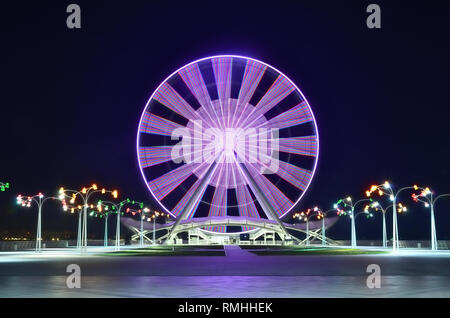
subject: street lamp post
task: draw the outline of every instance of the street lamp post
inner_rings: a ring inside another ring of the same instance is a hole
[[[147,221],[149,221],[153,220],[153,230],[152,241],[152,245],[155,245],[156,243],[156,218],[159,217],[165,217],[170,218],[170,216],[167,212],[166,214],[163,212],[153,211],[153,214],[149,215],[147,219]],[[150,210],[146,211],[149,212],[150,212]]]
[[[109,239],[108,232],[108,222],[109,216],[111,212],[108,205],[102,203],[102,201],[99,201],[97,205],[97,209],[101,218],[104,218],[104,247],[108,247],[108,237]]]
[[[116,231],[115,240],[115,250],[120,250],[120,226],[121,222],[120,220],[122,212],[122,208],[126,205],[136,205],[140,206],[141,210],[143,207],[143,203],[137,201],[131,200],[128,198],[118,203],[116,203],[109,201],[100,201],[99,200],[98,205],[108,205],[112,208],[110,210],[112,214],[114,210],[117,215]],[[131,211],[129,209],[127,212]]]
[[[306,222],[306,246],[310,246],[309,233],[309,221],[311,217],[316,216],[319,220],[322,219],[323,221],[324,216],[322,212],[318,209],[318,207],[313,208],[315,209],[309,209],[305,212],[295,213],[293,216],[294,220],[296,218],[300,220],[302,220]],[[322,232],[324,229],[324,223],[322,220]],[[323,232],[322,234],[322,243],[324,239],[324,237]]]
[[[348,207],[351,209],[348,213],[349,214],[351,221],[351,245],[353,248],[357,247],[356,226],[356,222],[355,208],[360,204],[364,202],[370,201],[371,203],[372,199],[361,199],[353,203],[352,197],[348,197],[344,199],[340,199],[334,206],[335,209],[338,210],[338,215],[344,215],[348,214],[343,210],[345,209],[340,209],[340,205],[344,205],[344,208]]]
[[[419,187],[415,185],[414,188],[416,190],[421,190],[420,194],[413,193],[412,196],[413,200],[417,202],[423,202],[426,208],[430,208],[431,228],[431,250],[435,251],[438,250],[438,244],[436,230],[435,221],[434,208],[436,201],[441,198],[450,196],[450,194],[444,194],[434,197],[433,198],[433,193],[428,187],[426,188]]]
[[[382,242],[383,248],[387,248],[387,232],[386,219],[386,215],[389,209],[393,207],[393,205],[392,204],[388,206],[385,208],[377,201],[376,201],[372,203],[371,208],[376,210],[376,211],[380,210],[382,213]],[[398,212],[400,213],[405,212],[407,211],[407,207],[403,205],[401,204],[403,203],[398,203]]]
[[[415,186],[408,186],[402,188],[395,193],[392,187],[388,181],[385,181],[385,183],[381,185],[372,185],[370,189],[366,191],[367,197],[370,197],[373,192],[377,191],[380,196],[384,195],[388,195],[390,200],[392,201],[393,215],[393,251],[396,252],[399,248],[398,224],[397,221],[397,199],[400,193],[405,190],[410,189],[415,189]]]
[[[109,239],[108,232],[108,222],[109,216],[112,212],[109,206],[104,202],[108,202],[110,201],[103,201],[99,200],[96,206],[97,210],[92,210],[89,214],[90,216],[101,217],[99,218],[104,218],[104,247],[108,247],[108,237]],[[91,209],[94,209],[94,205],[91,204]],[[111,202],[113,205],[114,203]]]
[[[108,247],[108,223],[109,213],[105,213],[104,226],[104,247]]]
[[[316,207],[313,209],[320,212],[320,218],[322,222],[321,226],[322,228],[321,232],[322,238],[322,246],[325,247],[326,245],[326,233],[325,220],[325,216],[329,213],[334,212],[337,210],[333,208],[325,212],[323,212],[320,208]]]
[[[63,201],[66,197],[70,197],[70,203],[74,204],[76,199],[78,196],[82,199],[83,205],[82,215],[79,220],[79,225],[81,225],[81,235],[79,226],[78,232],[78,236],[80,240],[79,248],[83,251],[87,251],[87,210],[89,206],[89,200],[93,194],[98,193],[104,194],[107,193],[111,193],[114,198],[118,198],[118,191],[116,190],[111,191],[104,189],[98,189],[97,185],[93,183],[93,185],[89,187],[84,187],[81,191],[66,189],[65,190],[62,186],[59,191],[59,199]],[[73,194],[70,196],[67,194],[69,193]]]
[[[18,204],[24,207],[31,207],[31,206],[33,202],[37,204],[38,208],[37,232],[36,237],[36,245],[35,250],[36,252],[40,252],[42,247],[42,221],[41,223],[42,216],[41,218],[42,212],[42,207],[45,202],[50,199],[58,199],[54,197],[46,197],[41,193],[38,194],[33,196],[23,196],[19,194],[17,197],[17,204]]]
[[[74,210],[78,210],[78,222],[77,241],[77,248],[81,248],[81,231],[82,221],[81,216],[82,218],[82,213],[83,207],[82,209],[81,205],[75,206],[71,205],[67,205],[67,204],[64,198],[62,200],[59,198],[62,202],[63,208],[64,211],[68,211],[70,208],[70,210],[72,214],[76,211]]]
[[[137,212],[139,214],[140,220],[140,229],[139,234],[140,239],[139,242],[139,246],[142,247],[144,246],[144,236],[143,231],[144,231],[143,227],[143,223],[145,219],[145,213],[149,212],[150,210],[147,208],[142,208],[142,204],[141,207],[141,209],[137,210],[129,208],[127,208],[126,212],[128,213],[132,213],[134,216]]]

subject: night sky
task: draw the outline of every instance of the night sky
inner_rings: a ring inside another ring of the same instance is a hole
[[[77,188],[94,182],[108,188],[118,188],[122,196],[150,202],[150,197],[138,169],[135,142],[139,119],[147,100],[159,84],[176,69],[196,59],[217,54],[239,54],[259,59],[279,69],[297,84],[310,102],[319,127],[320,153],[316,175],[298,210],[317,204],[328,209],[336,199],[349,195],[362,198],[367,187],[389,180],[396,187],[417,184],[431,187],[438,193],[450,193],[449,104],[450,45],[449,38],[450,5],[443,1],[280,1],[270,3],[231,1],[197,3],[193,1],[78,1],[16,1],[12,4],[2,4],[1,31],[1,148],[0,181],[8,181],[13,185],[9,191],[0,193],[0,230],[35,230],[36,211],[15,207],[15,197],[18,193],[33,194],[41,191],[48,195],[55,194],[60,187]],[[425,239],[429,237],[429,213],[406,194],[399,199],[410,207],[408,214],[399,218],[400,239]],[[77,217],[65,215],[57,205],[50,203],[44,212],[42,231],[75,231]],[[442,200],[436,207],[438,239],[450,239],[450,200]],[[358,238],[381,239],[381,216],[371,220],[359,219],[357,224]],[[380,4],[382,12],[382,30],[369,30],[365,22],[367,5],[372,2]],[[81,6],[82,30],[66,28],[66,5],[75,2]],[[343,219],[329,232],[332,238],[349,238],[349,219]],[[92,234],[102,235],[101,226],[92,221]]]

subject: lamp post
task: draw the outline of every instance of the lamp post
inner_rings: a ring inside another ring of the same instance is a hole
[[[83,209],[81,205],[75,206],[71,205],[67,205],[66,200],[64,199],[62,199],[63,211],[68,211],[70,208],[70,213],[72,213],[72,214],[76,211],[78,211],[78,222],[77,241],[77,248],[81,248],[81,231],[82,221],[81,223],[82,211]]]
[[[328,210],[324,212],[318,207],[316,207],[315,206],[314,211],[318,211],[320,213],[319,218],[322,222],[321,223],[322,228],[321,232],[322,238],[322,246],[325,247],[326,245],[326,231],[325,222],[325,218],[328,213],[335,212],[336,210],[335,208]]]
[[[430,208],[431,226],[431,250],[435,251],[438,250],[438,246],[436,230],[435,221],[434,208],[436,201],[441,198],[450,196],[450,194],[444,194],[434,197],[433,198],[433,193],[428,187],[424,188],[414,185],[414,190],[422,190],[419,194],[412,193],[412,197],[415,202],[422,202],[426,208]]]
[[[37,204],[38,208],[37,232],[36,237],[36,245],[35,250],[36,252],[40,252],[42,247],[42,234],[41,227],[42,229],[41,223],[42,207],[45,202],[50,199],[55,200],[53,199],[58,199],[54,197],[46,197],[41,193],[36,194],[38,195],[30,196],[22,196],[20,193],[17,197],[17,204],[21,205],[23,207],[31,207],[31,206],[33,202]]]
[[[383,248],[387,248],[387,234],[386,219],[386,215],[388,210],[394,206],[392,204],[384,208],[377,200],[370,205],[370,208],[375,209],[375,211],[381,211],[382,213],[382,242]],[[401,203],[398,203],[398,211],[399,213],[406,212],[408,208]]]
[[[380,185],[372,185],[369,190],[366,191],[366,197],[370,197],[373,192],[378,192],[379,196],[385,195],[389,196],[390,201],[392,201],[393,215],[393,251],[396,252],[399,248],[398,224],[397,221],[397,198],[401,192],[410,189],[415,189],[415,186],[410,186],[404,187],[395,192],[392,188],[391,184],[386,180],[385,183]]]
[[[115,238],[115,250],[120,250],[120,226],[121,222],[120,220],[122,213],[123,215],[122,209],[124,206],[129,205],[138,205],[142,210],[143,206],[143,203],[137,201],[131,200],[128,198],[118,203],[113,202],[109,201],[100,201],[97,203],[101,205],[104,204],[109,205],[111,213],[117,213],[116,233]]]
[[[96,217],[104,218],[104,247],[108,247],[108,237],[109,239],[108,232],[108,220],[109,216],[112,212],[107,204],[104,204],[100,199],[97,204],[97,211],[94,210],[90,212],[91,216],[95,215],[95,217]],[[93,204],[92,206],[91,204],[91,208],[94,208]]]
[[[152,245],[155,245],[156,243],[156,218],[159,217],[163,217],[170,218],[170,215],[167,213],[155,211],[152,211],[154,212],[150,215],[148,215],[147,221],[149,222],[153,220],[153,230],[152,241]],[[150,212],[150,210],[147,211]]]
[[[356,207],[363,202],[372,201],[372,199],[361,199],[357,201],[354,204],[352,199],[350,196],[346,198],[338,200],[338,201],[334,206],[335,209],[338,210],[338,215],[345,215],[349,214],[351,221],[351,245],[353,248],[357,247],[356,226],[356,222],[355,224],[356,219],[355,212]],[[346,208],[349,207],[351,210],[347,212],[344,210]],[[344,209],[341,208],[340,209],[340,205],[344,207]]]
[[[309,221],[312,217],[316,216],[319,220],[323,217],[322,212],[316,207],[313,209],[309,209],[304,212],[296,213],[293,216],[294,220],[296,218],[300,220],[302,220],[306,222],[306,246],[310,246],[309,233]],[[322,239],[323,241],[323,237],[322,235]]]
[[[79,226],[78,233],[79,238],[80,236],[80,241],[79,248],[83,251],[87,251],[87,210],[89,206],[89,200],[93,194],[98,193],[104,194],[109,192],[114,198],[118,198],[118,190],[113,190],[99,189],[95,183],[91,187],[83,187],[80,192],[76,190],[64,189],[62,186],[59,191],[59,199],[63,201],[66,197],[70,197],[70,203],[74,204],[77,197],[80,197],[83,203],[83,207],[82,214],[79,220],[79,224],[81,227],[81,235]],[[71,193],[71,196],[67,195]]]
[[[132,213],[132,215],[134,215],[139,214],[140,220],[140,235],[139,246],[142,247],[144,246],[144,240],[143,227],[143,223],[145,219],[145,213],[148,213],[150,210],[147,208],[142,208],[138,210],[127,208],[126,212],[128,213]]]

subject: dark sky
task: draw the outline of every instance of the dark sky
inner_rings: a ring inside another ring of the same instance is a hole
[[[95,182],[102,186],[118,188],[123,195],[146,201],[151,200],[137,167],[135,144],[138,121],[147,100],[155,88],[172,72],[188,62],[214,54],[236,54],[249,56],[273,65],[293,80],[309,100],[319,126],[320,156],[316,176],[300,208],[318,204],[326,208],[341,196],[362,197],[365,189],[372,183],[382,183],[387,178],[397,187],[413,184],[429,185],[438,193],[450,192],[449,175],[450,152],[449,147],[449,37],[450,5],[443,1],[291,1],[262,2],[229,1],[197,3],[193,1],[130,1],[16,1],[12,4],[2,4],[0,24],[1,40],[1,150],[0,181],[9,181],[13,185],[9,192],[0,193],[0,230],[35,229],[36,212],[14,207],[16,193],[32,194],[41,191],[50,195],[61,186],[76,188]],[[424,208],[414,205],[406,193],[402,199],[411,208],[409,214],[400,217],[400,238],[429,238],[429,215]],[[49,204],[44,216],[44,230],[73,230],[77,221]],[[450,238],[450,202],[442,201],[437,207],[438,239]],[[365,24],[367,4],[377,2],[382,8],[382,30],[369,30]],[[370,221],[358,220],[358,238],[378,238],[381,234],[380,217]],[[82,7],[82,30],[69,30],[66,26],[66,6],[74,2]],[[341,219],[332,231],[332,237],[349,238],[349,221]],[[98,226],[93,224],[94,233],[102,234]]]

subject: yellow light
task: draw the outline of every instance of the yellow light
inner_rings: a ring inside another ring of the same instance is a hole
[[[349,203],[351,201],[351,197],[347,197],[346,199]]]
[[[372,185],[370,189],[370,192],[373,192],[377,190],[378,186],[374,185]]]
[[[380,196],[382,196],[383,195],[383,191],[382,190],[378,190],[379,197]]]
[[[106,192],[106,189],[103,188],[101,192],[103,194],[107,193]]]
[[[92,187],[94,190],[97,190],[98,188],[96,184],[93,184]]]
[[[418,190],[418,186],[416,185],[413,186],[414,190]]]
[[[112,193],[112,194],[114,198],[118,198],[118,191],[116,190],[115,189]]]
[[[369,197],[371,196],[371,193],[368,189],[366,192],[366,196]]]
[[[87,189],[85,188],[83,188],[81,192],[84,194],[88,193],[87,192]]]
[[[62,186],[59,190],[59,193],[62,194],[64,193],[64,189]]]

